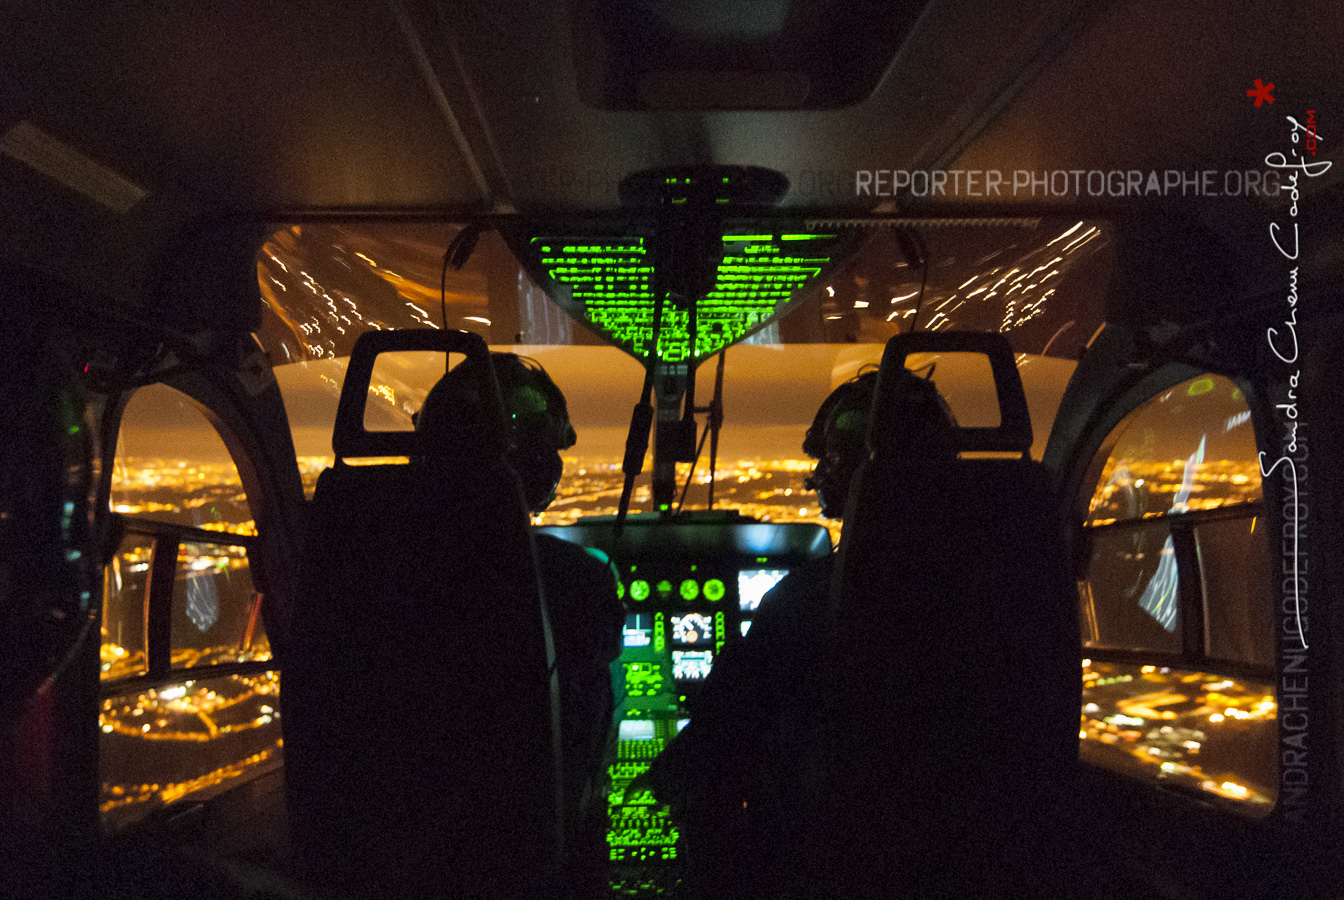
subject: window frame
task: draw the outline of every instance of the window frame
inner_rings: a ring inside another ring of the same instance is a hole
[[[251,566],[251,554],[258,541],[257,536],[213,530],[112,513],[122,524],[125,533],[149,537],[152,541],[151,560],[145,595],[146,651],[146,673],[99,681],[100,700],[127,693],[154,689],[189,678],[221,677],[258,674],[281,669],[275,659],[222,663],[186,668],[173,668],[171,661],[171,638],[172,604],[178,558],[183,543],[203,543],[244,548]],[[258,603],[265,601],[258,590]]]
[[[1278,648],[1273,665],[1263,666],[1211,656],[1206,651],[1204,635],[1204,594],[1194,531],[1205,522],[1257,517],[1269,523],[1270,518],[1263,480],[1261,499],[1205,509],[1155,513],[1146,517],[1091,525],[1087,524],[1090,504],[1107,461],[1121,436],[1120,427],[1128,418],[1164,392],[1190,380],[1208,376],[1223,377],[1240,390],[1250,417],[1257,450],[1264,450],[1265,417],[1260,396],[1253,383],[1239,373],[1218,368],[1173,361],[1148,370],[1134,381],[1127,381],[1112,402],[1102,404],[1103,414],[1092,421],[1091,430],[1101,438],[1080,445],[1082,463],[1068,489],[1071,513],[1075,580],[1081,582],[1087,578],[1092,558],[1092,531],[1140,526],[1161,520],[1171,531],[1178,577],[1178,618],[1183,644],[1179,654],[1153,649],[1132,650],[1084,645],[1081,620],[1079,640],[1080,657],[1118,663],[1161,665],[1276,683]],[[1272,562],[1272,547],[1266,543],[1265,552]]]
[[[105,681],[97,667],[90,706],[91,721],[96,728],[109,701],[197,681],[282,674],[279,654],[273,649],[277,638],[267,629],[272,645],[272,658],[175,668],[171,662],[174,595],[183,543],[242,547],[253,583],[253,613],[259,623],[269,617],[264,606],[275,603],[271,593],[283,594],[287,585],[266,580],[262,564],[277,556],[283,561],[291,555],[286,525],[293,525],[302,512],[302,490],[292,449],[266,438],[253,418],[237,405],[238,390],[227,374],[206,369],[172,369],[109,393],[100,417],[98,502],[107,523],[105,533],[119,546],[126,535],[148,538],[151,545],[148,575],[144,589],[145,670]],[[140,389],[159,384],[180,392],[222,442],[237,470],[256,529],[252,534],[167,522],[149,515],[116,513],[111,506],[112,486],[126,407]],[[88,797],[92,802],[91,819],[106,838],[141,833],[178,814],[187,806],[212,802],[220,791],[186,794],[123,821],[111,820],[101,808],[105,800],[102,733],[90,743]],[[239,789],[283,764],[280,756],[223,789],[223,793]],[[287,492],[284,475],[263,471],[257,463],[270,459],[272,467],[293,465],[293,492]],[[276,388],[272,410],[284,414],[283,403]]]
[[[1268,558],[1272,579],[1276,548],[1271,535],[1277,531],[1279,497],[1277,481],[1262,476],[1262,498],[1203,510],[1155,513],[1149,517],[1088,526],[1089,508],[1107,461],[1120,437],[1119,426],[1152,399],[1186,381],[1208,375],[1225,377],[1241,390],[1250,418],[1257,453],[1279,452],[1272,442],[1272,412],[1254,377],[1226,368],[1169,359],[1158,362],[1128,363],[1131,373],[1114,378],[1107,393],[1090,404],[1091,412],[1068,445],[1067,455],[1060,455],[1057,482],[1065,510],[1074,580],[1086,580],[1093,556],[1090,531],[1163,520],[1172,533],[1178,569],[1178,617],[1184,616],[1186,603],[1194,602],[1200,616],[1196,639],[1203,645],[1203,593],[1194,530],[1205,523],[1259,517],[1265,526],[1257,529],[1260,547]],[[1210,815],[1239,827],[1264,828],[1264,823],[1281,821],[1283,807],[1279,796],[1265,813],[1257,813],[1240,801],[1231,800],[1173,781],[1128,773],[1079,757],[1088,777],[1134,798],[1145,792],[1145,803],[1157,803],[1165,814],[1179,817]],[[1083,646],[1081,626],[1079,637],[1080,661],[1199,672],[1266,684],[1278,703],[1281,645],[1275,638],[1272,665],[1263,666],[1208,656],[1201,646],[1196,654],[1186,653],[1186,632],[1182,632],[1181,653]],[[1277,786],[1281,763],[1276,750],[1273,761],[1274,781]],[[1188,538],[1180,540],[1175,535],[1184,530]]]
[[[1177,620],[1182,640],[1182,649],[1176,653],[1153,649],[1134,650],[1086,645],[1080,632],[1080,649],[1085,656],[1108,662],[1139,664],[1153,664],[1197,671],[1204,671],[1271,683],[1276,680],[1275,666],[1265,666],[1213,656],[1208,653],[1204,626],[1206,597],[1203,588],[1195,532],[1196,528],[1208,522],[1258,518],[1265,519],[1266,504],[1262,499],[1208,509],[1163,514],[1096,525],[1079,524],[1080,582],[1087,574],[1090,566],[1093,534],[1104,531],[1135,529],[1159,520],[1170,529],[1177,570]]]

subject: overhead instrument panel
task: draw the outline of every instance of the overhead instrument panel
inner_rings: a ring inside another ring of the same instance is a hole
[[[657,359],[671,363],[703,360],[790,311],[809,287],[847,256],[855,241],[852,233],[810,231],[801,219],[787,220],[767,214],[788,190],[788,181],[780,173],[753,167],[677,167],[633,174],[620,184],[623,207],[620,223],[560,219],[505,222],[500,226],[523,267],[565,311],[646,364],[652,360],[657,329]]]
[[[713,287],[693,304],[673,298],[663,306],[658,356],[669,363],[703,359],[737,342],[786,313],[804,296],[804,289],[829,270],[849,241],[840,234],[761,230],[721,235]],[[644,362],[652,349],[654,314],[653,237],[576,236],[554,234],[529,238],[524,256],[533,277],[566,312],[590,325],[612,343]]]

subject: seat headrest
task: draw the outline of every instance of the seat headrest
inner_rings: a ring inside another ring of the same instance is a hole
[[[949,331],[933,333],[924,332],[890,337],[884,351],[874,396],[869,434],[869,449],[879,456],[929,455],[933,451],[941,452],[950,439],[954,452],[1014,452],[1026,457],[1032,444],[1032,430],[1025,395],[1011,346],[1002,334]],[[1001,422],[997,427],[954,427],[950,435],[927,426],[937,419],[930,404],[939,402],[932,384],[906,371],[905,360],[911,353],[977,353],[988,357],[994,380]]]
[[[487,346],[480,336],[468,331],[428,329],[370,330],[359,337],[353,349],[342,388],[332,440],[334,454],[338,460],[351,457],[418,457],[432,454],[434,448],[424,447],[420,435],[414,431],[365,431],[364,417],[375,358],[382,353],[406,351],[425,351],[462,354],[475,361],[474,372],[489,382],[481,386],[480,394],[484,399],[487,413],[483,432],[472,439],[482,441],[482,450],[502,456],[508,446],[509,430],[502,400]]]
[[[880,371],[874,394],[867,437],[868,448],[887,458],[955,458],[958,451],[958,429],[945,401],[932,382],[903,368],[898,371]]]

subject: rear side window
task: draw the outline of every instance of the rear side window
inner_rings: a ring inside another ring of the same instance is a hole
[[[262,597],[253,582],[249,557],[257,532],[236,463],[201,407],[187,396],[162,384],[137,389],[122,412],[110,501],[126,528],[122,542],[105,571],[101,653],[102,704],[99,719],[100,807],[104,829],[113,833],[177,801],[198,801],[277,767],[280,762],[279,683],[261,613]]]
[[[1273,612],[1257,450],[1249,408],[1236,384],[1218,375],[1203,375],[1170,388],[1134,410],[1112,431],[1094,460],[1081,545],[1087,558],[1078,586],[1084,655],[1084,702],[1080,732],[1082,759],[1141,778],[1162,780],[1218,798],[1253,815],[1267,814],[1276,798]]]
[[[1254,433],[1245,399],[1235,384],[1222,376],[1206,375],[1182,383],[1149,400],[1120,422],[1103,446],[1104,461],[1088,507],[1086,524],[1096,525],[1227,507],[1261,500],[1261,486]]]

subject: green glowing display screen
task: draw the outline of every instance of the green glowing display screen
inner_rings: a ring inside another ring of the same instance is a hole
[[[801,299],[806,288],[825,275],[849,241],[845,235],[779,232],[765,234],[757,230],[750,234],[724,234],[714,287],[696,303],[694,328],[689,310],[665,301],[657,346],[659,358],[669,362],[699,361],[738,341],[787,312]],[[644,362],[653,351],[654,275],[652,237],[604,237],[543,236],[528,238],[525,263],[548,293],[567,313],[589,324],[612,343]]]

